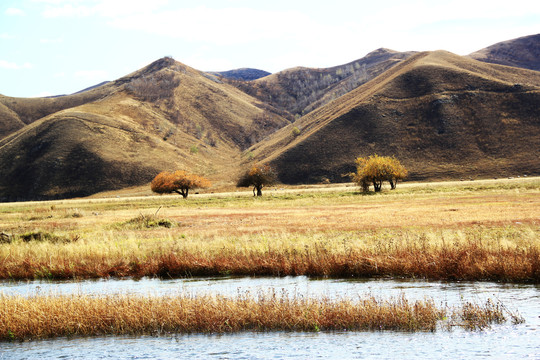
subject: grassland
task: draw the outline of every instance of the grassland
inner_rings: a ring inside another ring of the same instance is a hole
[[[493,181],[421,184],[404,184],[397,190],[365,195],[348,186],[267,189],[264,198],[252,198],[249,192],[238,193],[202,194],[185,199],[176,196],[86,199],[46,202],[8,203],[0,205],[0,279],[54,279],[135,276],[180,277],[202,275],[297,275],[351,277],[376,277],[383,276],[453,280],[486,280],[540,283],[540,178]],[[213,295],[140,296],[127,294],[110,296],[39,294],[24,296],[0,295],[0,340],[20,340],[70,336],[115,335],[125,334],[212,333],[256,331],[382,330],[427,331],[458,326],[473,330],[485,328],[509,319],[516,324],[523,321],[517,313],[509,312],[504,305],[490,300],[486,304],[464,303],[454,308],[435,306],[433,300],[410,302],[403,296],[389,299],[368,297],[353,299],[306,298],[282,293],[268,292],[255,294],[244,293],[232,298]]]
[[[0,279],[49,279],[94,278],[116,276],[144,276],[177,277],[205,275],[298,275],[344,277],[378,277],[382,276],[447,280],[480,280],[540,283],[540,180],[536,178],[523,179],[429,184],[405,184],[394,191],[385,191],[379,195],[362,195],[353,187],[310,189],[267,190],[263,199],[252,198],[249,193],[203,194],[184,200],[176,196],[102,199],[86,199],[66,201],[0,204],[0,229],[3,233],[0,248]]]

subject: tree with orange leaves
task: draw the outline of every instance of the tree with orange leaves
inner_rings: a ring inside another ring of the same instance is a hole
[[[253,190],[254,196],[262,196],[262,189],[264,186],[271,185],[277,182],[277,177],[273,169],[269,165],[265,164],[261,165],[255,164],[243,175],[241,177],[237,183],[237,187],[248,187],[253,186]]]
[[[162,194],[175,192],[183,196],[183,198],[187,198],[190,189],[201,188],[207,188],[211,186],[211,184],[209,180],[201,176],[189,173],[182,170],[178,170],[172,173],[166,171],[159,173],[153,180],[151,184],[151,190],[156,193]]]

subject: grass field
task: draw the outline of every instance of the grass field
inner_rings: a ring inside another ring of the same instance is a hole
[[[345,277],[376,277],[383,276],[453,280],[483,280],[540,283],[540,178],[524,178],[472,182],[400,184],[397,190],[365,195],[348,186],[266,189],[262,198],[253,198],[250,192],[194,195],[185,200],[177,196],[152,196],[100,199],[85,199],[45,202],[0,204],[0,229],[3,233],[0,248],[0,279],[67,278],[93,278],[115,276],[147,276],[176,277],[206,275],[299,275]]]

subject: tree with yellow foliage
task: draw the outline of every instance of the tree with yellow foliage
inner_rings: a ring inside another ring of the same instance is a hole
[[[390,164],[391,170],[390,175],[387,180],[389,181],[392,190],[396,188],[397,184],[398,181],[402,180],[407,177],[408,173],[408,170],[394,157],[392,157],[387,160]]]
[[[407,169],[394,157],[383,157],[375,154],[368,157],[369,158],[359,157],[356,159],[357,171],[353,176],[353,181],[355,182],[361,187],[364,192],[368,192],[370,184],[373,184],[375,192],[381,191],[383,182],[386,181],[390,182],[391,189],[395,189],[398,181],[404,179],[408,173]]]
[[[262,196],[262,188],[265,186],[274,184],[277,180],[277,177],[274,171],[269,165],[265,164],[261,165],[255,164],[247,171],[241,177],[237,183],[237,187],[248,187],[253,186],[253,190],[254,196]]]
[[[207,188],[211,186],[211,184],[209,180],[201,176],[189,173],[182,170],[178,170],[172,173],[165,171],[160,173],[155,177],[151,183],[151,190],[156,193],[162,194],[175,192],[183,196],[183,198],[187,198],[190,189],[201,188]]]

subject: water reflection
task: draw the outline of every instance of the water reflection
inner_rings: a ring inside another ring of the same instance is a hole
[[[369,358],[395,358],[418,359],[494,357],[492,358],[540,358],[540,286],[487,283],[451,283],[420,281],[311,279],[303,277],[265,278],[215,278],[161,280],[147,278],[139,280],[104,280],[69,282],[0,282],[0,291],[4,294],[30,295],[55,293],[172,295],[179,293],[201,294],[216,293],[233,296],[239,293],[266,291],[273,289],[298,296],[353,297],[371,295],[386,298],[404,293],[408,299],[413,300],[429,297],[434,299],[436,303],[453,305],[468,300],[483,302],[488,298],[497,299],[512,309],[517,309],[526,320],[526,324],[515,326],[510,324],[498,325],[487,331],[473,333],[458,329],[451,332],[419,333],[384,332],[262,333],[246,333],[222,335],[169,335],[157,337],[116,337],[61,339],[15,343],[0,343],[0,359],[55,359],[59,358],[80,359],[141,359],[152,358],[165,359],[174,358],[197,359],[275,359],[335,358],[346,359]]]

